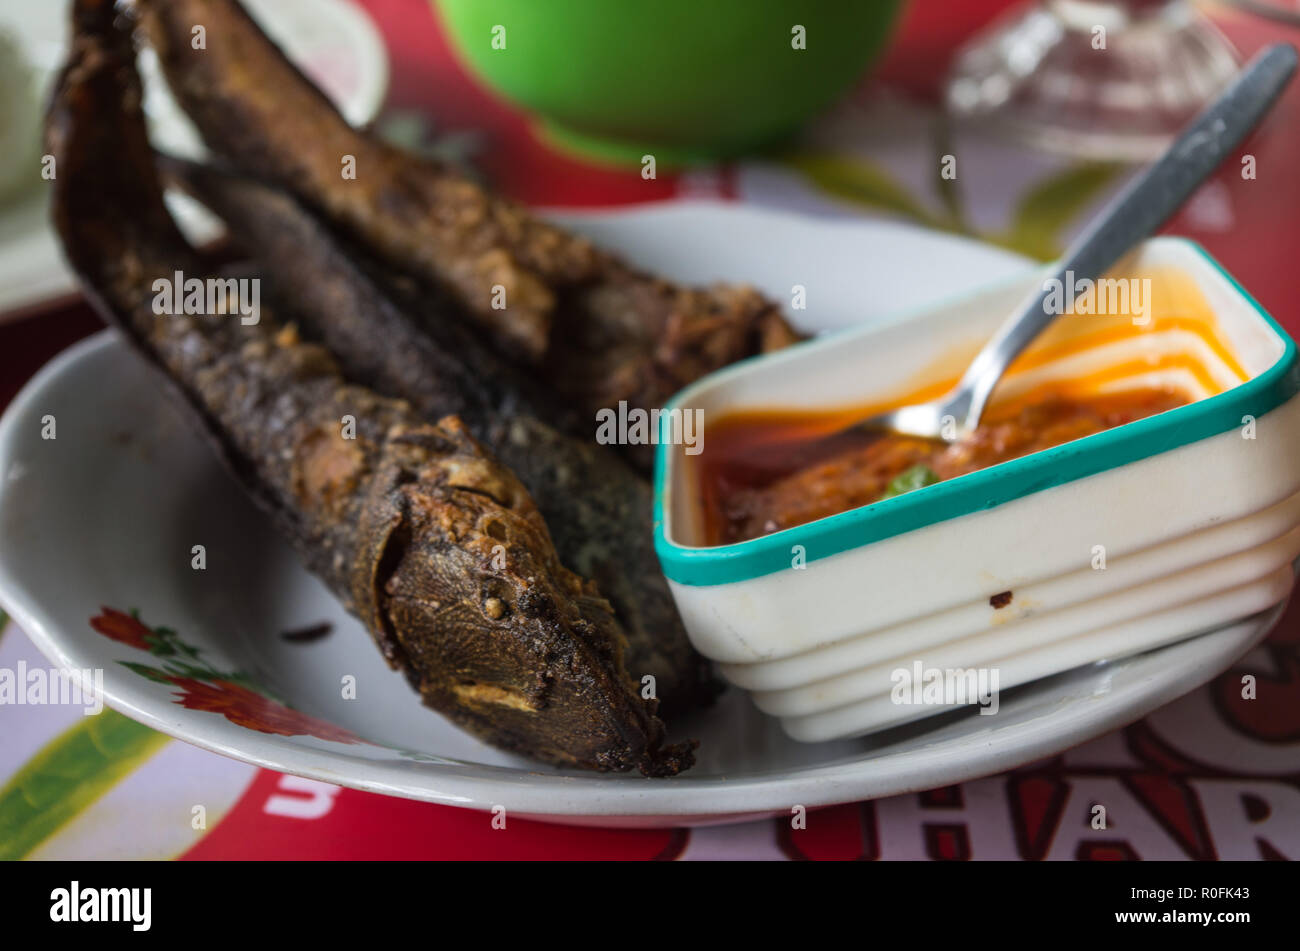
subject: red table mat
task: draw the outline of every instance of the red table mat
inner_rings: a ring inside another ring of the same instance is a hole
[[[817,811],[798,832],[784,819],[692,831],[610,831],[510,820],[506,831],[493,829],[486,814],[368,794],[262,770],[170,741],[108,794],[29,853],[32,857],[312,858],[648,858],[1010,858],[1033,859],[1198,858],[1271,859],[1300,857],[1300,616],[1293,604],[1269,640],[1219,679],[1134,725],[1020,770],[944,789]],[[499,189],[529,204],[603,206],[670,199],[689,192],[758,203],[772,199],[766,183],[791,172],[751,161],[644,182],[638,174],[593,167],[556,153],[536,139],[526,118],[475,85],[462,70],[424,0],[362,0],[385,36],[393,63],[388,112],[434,117],[434,131],[481,130],[480,166]],[[1300,237],[1300,85],[1244,149],[1256,156],[1258,178],[1245,181],[1231,161],[1167,229],[1203,243],[1293,335],[1300,336],[1300,310],[1294,302],[1294,271]],[[947,58],[956,44],[1009,5],[1003,0],[914,0],[887,60],[856,98],[868,123],[884,109],[930,110]],[[0,406],[50,357],[101,325],[80,303],[0,327]],[[0,784],[20,768],[77,715],[47,708],[0,708]],[[998,162],[1000,180],[966,182],[980,219],[1007,213],[1007,183],[1047,173],[1041,158]],[[1276,39],[1300,40],[1300,30],[1218,7],[1213,15],[1245,55]],[[0,635],[0,667],[42,660],[13,624]],[[904,146],[884,156],[863,155],[906,178],[908,164],[928,160]],[[170,811],[188,812],[195,801],[208,804],[205,827],[176,832]],[[1091,804],[1106,803],[1109,829],[1091,829]],[[1258,677],[1258,700],[1241,700],[1241,674]],[[823,149],[836,147],[833,121],[814,138]]]

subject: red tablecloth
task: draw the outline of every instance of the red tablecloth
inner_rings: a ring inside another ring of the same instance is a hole
[[[1293,606],[1268,642],[1222,678],[1146,720],[1046,762],[957,787],[817,812],[805,831],[792,832],[785,820],[690,832],[613,832],[511,821],[511,835],[499,835],[479,813],[371,795],[243,766],[173,742],[158,756],[171,756],[169,774],[222,775],[228,800],[214,826],[181,845],[139,845],[150,837],[125,828],[108,835],[93,822],[49,846],[43,854],[210,858],[713,857],[1300,858],[1300,615]],[[462,71],[424,0],[361,0],[385,35],[393,61],[389,108],[432,115],[439,130],[478,129],[487,132],[481,165],[499,188],[526,202],[553,205],[603,205],[669,199],[695,184],[670,174],[647,184],[639,175],[591,167],[552,152],[534,138],[524,117],[477,87]],[[1245,146],[1257,158],[1258,178],[1244,181],[1232,162],[1169,227],[1200,241],[1295,335],[1300,335],[1300,308],[1292,301],[1300,225],[1300,89],[1297,84],[1264,130]],[[902,32],[874,82],[918,102],[932,96],[954,44],[1009,5],[1003,0],[912,0]],[[0,326],[0,406],[8,400],[47,358],[101,325],[83,304]],[[1279,37],[1300,42],[1300,31],[1220,8],[1214,14],[1244,54]],[[730,166],[708,173],[712,193],[747,201],[746,168]],[[11,624],[0,645],[0,661],[34,651]],[[8,730],[39,732],[47,727],[17,710],[0,711]],[[1260,678],[1260,700],[1243,703],[1235,686],[1246,669]],[[1112,828],[1100,835],[1088,826],[1089,805],[1106,802]],[[161,768],[141,771],[135,783],[160,782]],[[0,784],[6,772],[5,738],[0,735]]]

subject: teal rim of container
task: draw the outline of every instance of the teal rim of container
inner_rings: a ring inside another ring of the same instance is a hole
[[[944,521],[996,507],[1019,498],[1184,446],[1241,426],[1245,415],[1260,417],[1300,392],[1296,343],[1247,291],[1198,243],[1179,238],[1227,280],[1281,340],[1285,348],[1280,358],[1263,373],[1225,392],[1156,415],[868,505],[740,543],[702,548],[680,546],[666,537],[663,506],[669,447],[662,439],[656,451],[654,482],[654,526],[656,551],[665,574],[671,581],[690,586],[712,586],[745,581],[790,569],[793,545],[803,546],[805,564]],[[664,409],[678,408],[680,397],[698,383],[670,399]]]

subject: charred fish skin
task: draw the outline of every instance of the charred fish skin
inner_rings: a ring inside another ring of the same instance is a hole
[[[693,763],[692,745],[665,746],[663,725],[622,668],[623,638],[606,602],[590,584],[560,565],[544,525],[523,486],[473,439],[455,416],[427,424],[406,404],[345,383],[327,350],[304,342],[265,311],[256,326],[223,316],[158,317],[153,310],[154,278],[202,266],[177,231],[164,207],[140,108],[140,88],[129,34],[115,26],[113,0],[75,0],[71,56],[59,79],[47,124],[47,144],[58,165],[52,213],[68,257],[100,312],[172,379],[256,498],[270,509],[306,561],[363,621],[390,662],[403,670],[428,704],[488,742],[553,764],[601,770],[638,769],[651,776],[673,775]],[[340,422],[349,415],[356,421],[356,439],[341,438]]]
[[[597,412],[620,404],[651,410],[700,376],[745,357],[777,349],[801,339],[773,304],[748,287],[683,288],[641,273],[584,240],[549,225],[442,166],[405,153],[352,128],[232,0],[138,0],[143,36],[158,52],[172,88],[212,149],[247,175],[266,178],[290,192],[386,262],[426,282],[447,287],[462,310],[476,316],[494,346],[517,361],[522,356],[537,375],[593,421]],[[337,166],[342,155],[356,157],[358,179],[344,181]],[[206,25],[207,49],[195,52],[189,41],[193,23]],[[504,290],[505,309],[482,313],[493,304],[493,287]],[[650,451],[633,446],[630,455],[648,466]]]
[[[706,660],[692,648],[663,576],[653,546],[652,495],[649,484],[613,452],[557,431],[537,418],[544,400],[519,375],[470,338],[457,338],[441,347],[410,312],[416,303],[391,299],[391,289],[372,279],[363,266],[364,252],[348,247],[291,197],[220,169],[164,159],[163,175],[225,220],[241,249],[254,257],[270,280],[272,297],[283,299],[297,324],[308,336],[322,341],[340,361],[346,377],[389,396],[405,399],[429,419],[456,414],[525,485],[547,524],[563,565],[591,580],[611,604],[627,638],[626,667],[636,681],[651,675],[663,715],[671,716],[708,705],[721,690]]]
[[[487,430],[493,418],[508,414],[550,418],[569,433],[582,425],[541,387],[490,351],[455,321],[425,321],[415,315],[449,306],[445,297],[390,272],[369,258],[367,251],[342,238],[287,193],[231,170],[159,155],[157,163],[164,180],[205,205],[228,224],[234,244],[244,255],[253,255],[303,331],[318,338],[369,377],[364,384],[371,387],[382,378],[396,385],[402,397],[432,416],[457,414],[477,433]]]
[[[637,272],[614,260],[604,270],[601,280],[562,293],[552,332],[553,345],[536,372],[566,400],[582,407],[590,420],[605,411],[616,411],[623,402],[630,408],[649,411],[664,406],[673,395],[709,373],[750,356],[782,349],[804,338],[787,323],[777,307],[751,287],[720,285],[695,290]],[[647,472],[653,467],[654,447],[642,444],[622,446],[627,457]]]

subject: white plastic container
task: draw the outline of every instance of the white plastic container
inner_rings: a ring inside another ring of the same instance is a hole
[[[951,671],[953,683],[975,671],[999,691],[1081,665],[1150,650],[1268,609],[1289,596],[1300,539],[1300,374],[1291,338],[1207,255],[1193,243],[1164,237],[1145,243],[1115,273],[1150,279],[1154,288],[1154,321],[1063,316],[998,390],[1005,395],[1048,381],[1104,379],[1103,389],[1172,382],[1198,398],[1186,406],[880,502],[741,543],[706,546],[691,459],[680,446],[660,445],[656,476],[656,533],[660,559],[693,643],[797,740],[816,741],[853,736],[968,705],[968,696],[919,698],[910,690],[912,674]],[[705,421],[743,410],[819,410],[888,403],[921,387],[950,380],[1041,278],[1030,276],[881,329],[843,332],[721,371],[681,392],[671,406],[703,410]],[[1059,344],[1090,335],[1102,341],[1080,349]]]

